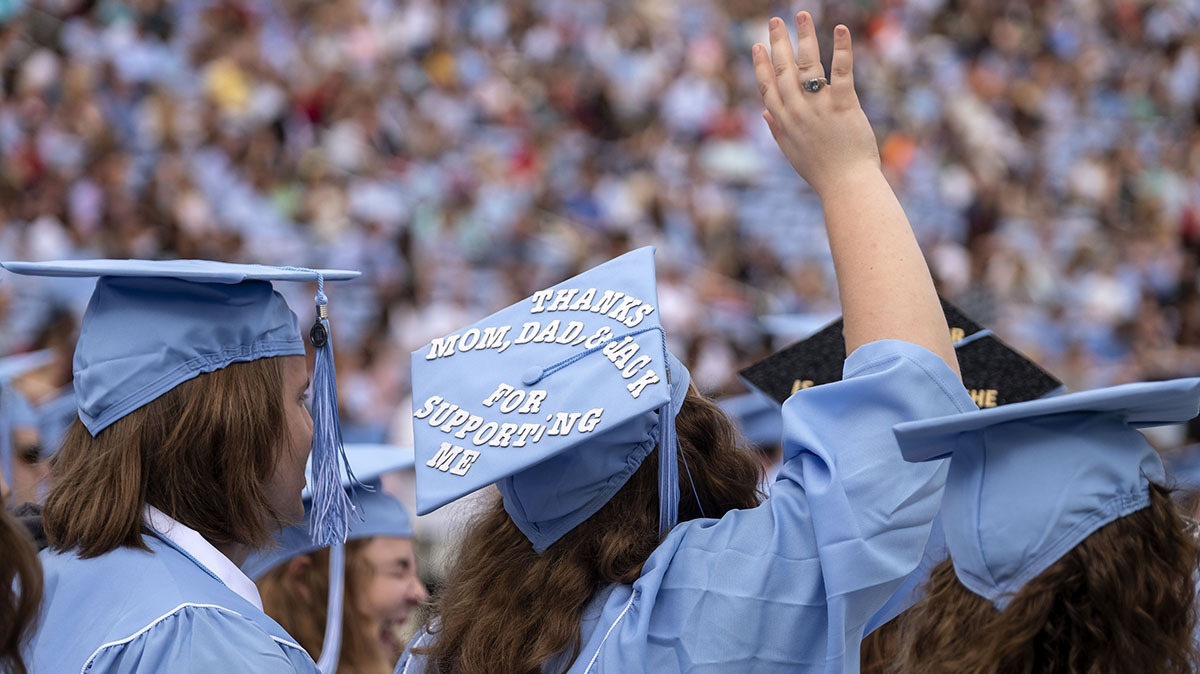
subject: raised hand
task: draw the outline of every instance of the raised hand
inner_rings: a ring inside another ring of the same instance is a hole
[[[770,19],[770,49],[760,43],[753,46],[753,57],[756,75],[766,109],[764,116],[777,143],[794,168],[823,198],[865,171],[879,171],[879,155],[875,136],[857,98],[853,78],[853,57],[850,31],[842,24],[835,28],[831,76],[826,81],[819,54],[819,46],[811,15],[804,10],[796,15],[798,42],[794,52],[782,19]]]

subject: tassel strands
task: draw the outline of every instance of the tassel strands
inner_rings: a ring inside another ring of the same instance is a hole
[[[351,515],[355,513],[355,506],[342,485],[341,469],[344,469],[352,484],[357,482],[350,468],[343,444],[338,415],[337,386],[327,298],[324,292],[324,278],[317,273],[316,320],[310,331],[310,339],[315,349],[312,414],[313,419],[312,484],[313,499],[310,524],[310,530],[314,543],[321,545],[333,545],[345,542]]]

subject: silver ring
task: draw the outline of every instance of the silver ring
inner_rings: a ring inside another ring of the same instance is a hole
[[[824,77],[819,77],[817,78],[809,79],[802,84],[802,88],[807,92],[813,93],[818,91],[829,84],[829,81]]]

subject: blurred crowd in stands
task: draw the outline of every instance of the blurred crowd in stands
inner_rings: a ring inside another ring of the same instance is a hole
[[[710,394],[739,392],[736,370],[835,318],[838,306],[817,199],[791,170],[768,135],[749,57],[751,43],[765,40],[766,17],[810,8],[823,35],[842,21],[854,30],[860,99],[879,134],[882,161],[919,235],[942,294],[1075,388],[1200,373],[1200,30],[1200,4],[1189,0],[937,0],[780,3],[738,0],[0,0],[0,258],[181,257],[361,269],[366,280],[331,290],[344,426],[349,439],[408,442],[408,353],[431,339],[630,248],[657,245],[663,319],[674,350],[692,366],[693,379]],[[9,282],[0,281],[0,355],[63,342],[92,284]]]

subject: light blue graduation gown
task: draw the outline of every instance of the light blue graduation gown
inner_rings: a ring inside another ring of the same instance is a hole
[[[45,593],[41,619],[25,656],[33,674],[131,674],[218,674],[249,671],[258,674],[316,674],[316,667],[310,657],[282,628],[259,609],[224,585],[215,575],[171,541],[153,534],[142,537],[152,552],[123,547],[93,559],[81,559],[72,552],[58,554],[48,550],[41,553],[45,574]]]
[[[784,463],[769,498],[757,508],[729,512],[719,519],[692,520],[678,525],[651,555],[633,585],[614,585],[600,591],[586,609],[581,629],[583,648],[568,671],[574,674],[785,672],[790,674],[858,672],[860,642],[866,624],[919,565],[940,502],[945,476],[945,462],[910,464],[902,459],[891,427],[900,422],[977,410],[956,375],[933,353],[908,343],[886,340],[862,346],[845,361],[844,380],[797,392],[784,405]],[[397,674],[434,673],[411,650],[432,637],[424,631],[416,636],[396,667]],[[545,664],[545,672],[561,672],[563,659]]]

